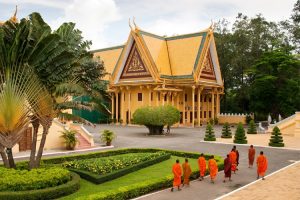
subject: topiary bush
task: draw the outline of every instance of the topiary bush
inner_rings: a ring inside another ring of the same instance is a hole
[[[257,134],[256,123],[255,125],[254,120],[251,120],[249,123],[248,127],[247,134]]]
[[[283,138],[279,128],[276,125],[273,129],[271,138],[270,139],[269,146],[278,147],[284,147]]]
[[[209,122],[206,128],[206,132],[205,136],[204,141],[216,141],[216,138],[214,132],[213,127]]]
[[[174,106],[168,105],[164,105],[166,106],[162,106],[154,107],[148,106],[137,109],[133,114],[133,123],[141,125],[145,125],[149,130],[149,134],[152,135],[158,135],[163,134],[163,128],[166,124],[167,125],[171,126],[176,123],[179,122],[180,118],[180,111],[176,108]]]
[[[227,122],[223,125],[221,138],[232,138],[232,134],[229,123]]]
[[[241,122],[240,122],[237,127],[234,138],[234,143],[241,144],[247,144],[247,138],[245,134],[245,131]]]

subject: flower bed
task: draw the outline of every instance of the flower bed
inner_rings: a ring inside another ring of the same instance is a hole
[[[52,167],[46,168],[34,169],[30,171],[26,170],[21,170],[9,169],[1,167],[0,170],[0,191],[18,191],[35,190],[40,189],[57,186],[65,183],[71,180],[71,175],[69,171],[65,169],[58,167]]]
[[[87,171],[95,174],[102,175],[110,173],[114,171],[128,167],[148,160],[152,160],[165,154],[165,152],[159,151],[161,152],[151,153],[134,153],[124,154],[106,157],[97,158],[80,160],[69,161],[64,163],[63,164],[64,167],[75,169]]]

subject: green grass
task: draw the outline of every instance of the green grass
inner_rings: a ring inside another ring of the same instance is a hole
[[[83,179],[81,179],[79,191],[68,196],[59,199],[64,200],[72,200],[78,197],[86,196],[95,193],[103,192],[109,190],[114,190],[121,187],[127,186],[148,180],[153,180],[160,179],[167,176],[172,176],[172,165],[175,163],[176,159],[180,159],[180,163],[184,163],[184,158],[180,157],[171,156],[171,159],[167,160],[155,165],[145,168],[129,174],[117,179],[98,185],[94,184]],[[196,171],[198,168],[197,159],[189,159],[189,162],[193,171]]]

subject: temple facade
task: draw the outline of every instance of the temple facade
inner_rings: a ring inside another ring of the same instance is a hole
[[[130,124],[132,120],[132,116],[136,109],[145,106],[156,106],[169,104],[175,106],[180,112],[181,116],[180,125],[187,126],[199,126],[210,119],[214,119],[220,112],[220,97],[223,93],[224,89],[212,27],[197,33],[168,37],[163,37],[147,32],[136,27],[131,29],[128,39],[125,45],[96,50],[93,51],[95,57],[99,57],[104,63],[106,71],[109,74],[104,78],[109,81],[108,91],[111,95],[111,112],[113,121],[123,124]]]

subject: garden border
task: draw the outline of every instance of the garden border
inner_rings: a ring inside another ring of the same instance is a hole
[[[0,192],[0,200],[46,200],[55,199],[64,196],[66,196],[75,192],[80,188],[80,179],[79,175],[76,174],[71,172],[72,180],[64,184],[58,186],[41,189],[37,190],[19,191],[10,191]]]

